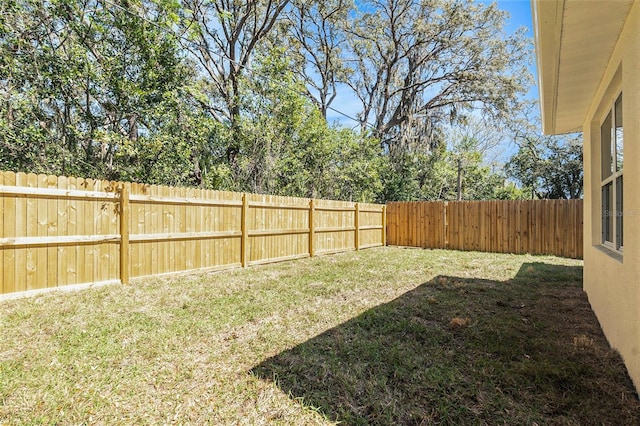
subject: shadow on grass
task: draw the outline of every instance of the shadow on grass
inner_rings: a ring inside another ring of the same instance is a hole
[[[551,264],[540,262],[533,262],[529,263],[524,263],[514,277],[514,281],[531,283],[530,282],[541,280],[547,283],[557,283],[578,282],[581,287],[582,281],[582,274],[583,270],[582,266],[570,266]]]
[[[524,265],[513,279],[505,282],[444,276],[439,276],[390,302],[371,309],[356,317],[254,367],[250,372],[262,379],[272,381],[293,398],[317,409],[330,420],[351,424],[530,424],[536,423],[603,424],[636,424],[640,411],[631,383],[618,356],[609,349],[581,288],[582,268],[533,263]]]

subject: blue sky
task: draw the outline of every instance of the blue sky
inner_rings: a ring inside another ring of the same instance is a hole
[[[533,46],[533,36],[534,38],[531,7],[530,0],[504,0],[495,2],[499,9],[507,11],[510,15],[504,30],[510,34],[512,33],[521,27],[526,27],[528,30],[527,35],[531,40]],[[537,70],[534,62],[532,63],[529,70],[533,75],[535,79],[535,83],[531,88],[527,96],[529,98],[538,99],[537,77]],[[479,1],[479,3],[491,3],[494,1]]]
[[[502,1],[497,1],[499,9],[504,10],[509,12],[511,16],[506,28],[507,32],[512,32],[516,29],[522,26],[529,28],[530,33],[528,34],[533,38],[532,25],[531,4],[529,0],[504,0]],[[481,1],[481,3],[492,3],[489,1]]]
[[[532,24],[531,5],[530,0],[502,0],[496,2],[499,9],[507,11],[510,15],[505,26],[505,31],[510,34],[522,27],[528,28],[528,37],[533,38]],[[332,107],[353,117],[355,117],[360,108],[360,104],[346,87],[345,90],[340,91],[333,104]],[[328,118],[329,122],[336,120],[346,127],[354,127],[356,123],[334,112],[328,111]],[[537,87],[533,86],[527,96],[534,99],[538,97]],[[489,4],[495,2],[487,0],[480,0],[477,2]],[[535,74],[535,65],[532,64],[530,71]]]

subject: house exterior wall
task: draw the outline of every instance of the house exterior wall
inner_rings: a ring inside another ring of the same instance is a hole
[[[598,89],[592,101],[583,125],[584,139],[585,186],[584,223],[584,287],[592,307],[611,346],[620,352],[636,388],[640,391],[640,30],[640,2],[636,2],[632,8]],[[623,97],[624,160],[624,246],[622,256],[601,246],[600,124],[621,90]]]

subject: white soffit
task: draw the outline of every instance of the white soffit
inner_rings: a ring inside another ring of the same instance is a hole
[[[588,108],[606,68],[631,8],[634,0],[535,0],[532,9],[533,13],[541,108],[543,121],[543,131],[547,134],[559,134],[580,131]]]

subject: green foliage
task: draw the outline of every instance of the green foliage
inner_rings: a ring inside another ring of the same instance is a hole
[[[5,87],[0,112],[2,167],[39,172],[117,179],[131,174],[127,170],[136,165],[121,162],[132,152],[142,152],[149,144],[148,138],[160,133],[169,108],[175,115],[179,90],[188,78],[188,71],[181,58],[176,41],[152,23],[127,13],[118,8],[104,8],[97,2],[17,0],[2,7],[3,20],[0,35],[3,41],[1,53],[1,73]],[[158,25],[165,24],[163,8],[151,2],[144,1],[124,4],[141,12],[145,9]]]
[[[581,198],[583,194],[583,167],[582,146],[577,136],[563,138],[553,137],[528,138],[520,147],[518,151],[510,160],[505,169],[510,176],[519,181],[531,197],[543,199],[570,199]]]
[[[115,156],[121,166],[121,178],[125,180],[179,186],[183,185],[213,188],[223,188],[228,186],[230,181],[230,170],[222,161],[223,153],[226,143],[227,131],[224,126],[199,111],[193,112],[186,110],[177,115],[173,109],[167,108],[162,115],[161,126],[152,134],[142,136],[135,140],[124,140]]]
[[[296,2],[281,1],[237,3],[160,0],[117,0],[114,6],[95,0],[8,0],[0,3],[0,169],[129,181],[359,201],[430,199],[456,199],[460,174],[464,199],[520,197],[518,190],[485,164],[484,151],[476,144],[447,146],[444,141],[452,137],[444,127],[445,119],[461,124],[463,111],[482,107],[496,114],[504,113],[527,81],[527,73],[514,73],[527,57],[526,41],[518,33],[508,36],[501,33],[505,15],[493,6],[476,5],[469,2]],[[362,104],[360,130],[354,131],[326,123],[327,111],[339,89],[350,90]],[[364,130],[367,118],[375,118],[375,131]],[[291,9],[289,19],[283,19],[286,6]],[[185,37],[176,36],[175,30],[184,30]]]
[[[537,102],[524,102],[518,110],[514,111],[509,125],[512,136],[519,149],[509,160],[505,167],[507,175],[519,182],[529,198],[554,199],[574,199],[583,197],[583,160],[581,135],[577,134],[558,136],[546,136],[541,134],[541,127]]]
[[[460,199],[467,200],[500,199],[525,199],[525,193],[512,182],[509,182],[504,174],[493,170],[491,166],[485,164],[483,154],[475,149],[470,149],[463,152],[448,150],[443,145],[427,155],[405,156],[397,169],[388,168],[384,176],[384,199],[405,201],[420,200],[458,200],[458,176],[460,172],[462,194]]]
[[[378,141],[362,137],[352,131],[329,126],[317,108],[302,93],[304,89],[301,82],[290,69],[288,59],[281,49],[274,49],[258,57],[254,67],[259,78],[245,81],[245,94],[243,98],[243,114],[240,122],[241,148],[239,153],[237,189],[283,195],[341,199],[361,201],[372,201],[377,198],[381,188],[380,174],[383,163]],[[299,88],[298,93],[290,88]]]

